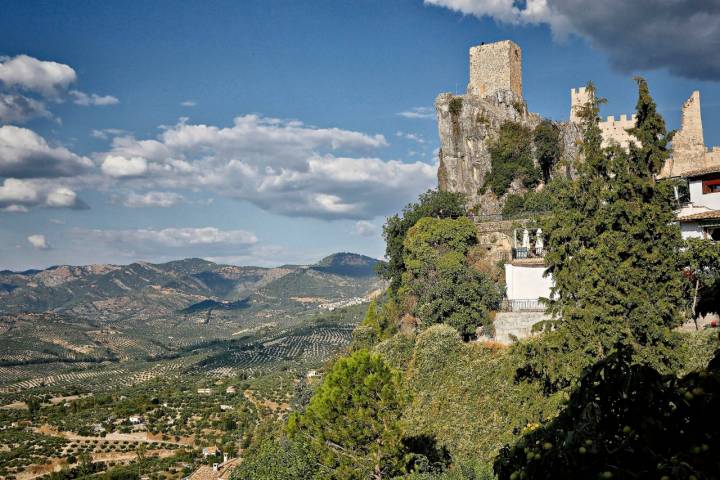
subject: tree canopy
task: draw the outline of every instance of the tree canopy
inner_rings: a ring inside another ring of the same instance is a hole
[[[404,257],[404,242],[407,231],[419,220],[424,217],[445,218],[455,218],[466,215],[465,200],[463,195],[459,193],[430,190],[420,195],[418,202],[409,204],[405,207],[400,215],[396,214],[388,218],[383,229],[383,235],[386,242],[386,253],[387,263],[380,264],[379,272],[383,277],[391,282],[390,287],[391,291],[396,291],[400,286],[402,274],[405,270]]]
[[[577,165],[578,177],[563,190],[545,226],[548,273],[553,274],[554,284],[547,312],[558,320],[557,330],[548,336],[546,343],[531,346],[533,375],[546,376],[537,361],[554,355],[561,364],[563,355],[574,355],[576,372],[613,352],[618,344],[632,345],[638,360],[661,367],[672,361],[670,329],[682,323],[683,289],[679,259],[682,242],[674,216],[672,190],[666,182],[656,182],[656,176],[669,153],[667,149],[670,137],[650,95],[645,81],[638,78],[637,126],[629,132],[642,143],[632,142],[628,153],[616,144],[603,149],[598,114],[601,100],[596,97],[593,85],[589,84],[590,101],[579,112],[583,122],[582,161]],[[547,346],[553,351],[539,357],[537,348]],[[548,370],[557,376],[557,369]]]

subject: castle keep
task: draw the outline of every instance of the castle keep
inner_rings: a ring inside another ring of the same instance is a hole
[[[518,97],[522,98],[522,53],[520,47],[512,41],[507,40],[486,45],[472,47],[469,52],[470,70],[470,77],[467,90],[469,94],[476,95],[482,97],[491,96],[499,90],[509,90]]]

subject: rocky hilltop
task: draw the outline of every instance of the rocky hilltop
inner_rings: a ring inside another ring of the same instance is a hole
[[[529,112],[522,94],[521,80],[515,77],[521,76],[521,51],[513,42],[500,42],[496,44],[473,47],[470,52],[471,78],[467,94],[458,96],[451,93],[443,93],[438,96],[435,103],[440,141],[438,180],[440,190],[465,193],[468,200],[468,207],[480,214],[492,214],[501,212],[506,195],[527,191],[518,179],[514,180],[507,192],[499,196],[483,188],[486,177],[492,169],[492,160],[489,146],[498,136],[502,125],[510,121],[533,131],[543,120],[542,116]],[[575,158],[580,137],[578,125],[568,122],[552,122],[558,128],[562,160],[569,160]],[[567,161],[561,161],[552,174],[567,174]],[[506,75],[498,75],[498,70],[503,71],[502,65],[508,64]],[[510,57],[502,50],[510,50],[514,56]],[[497,58],[499,50],[503,54],[500,63]],[[542,181],[537,188],[542,189]]]

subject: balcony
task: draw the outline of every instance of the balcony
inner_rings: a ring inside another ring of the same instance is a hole
[[[512,260],[542,259],[545,253],[544,244],[544,237],[541,229],[533,230],[524,229],[515,229],[513,232]]]
[[[500,312],[545,312],[545,305],[538,299],[503,299],[500,306]]]

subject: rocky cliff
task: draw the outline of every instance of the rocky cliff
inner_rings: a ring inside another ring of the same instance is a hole
[[[486,176],[491,169],[491,157],[488,147],[491,140],[497,137],[501,125],[506,122],[516,122],[533,130],[543,120],[541,116],[529,112],[523,98],[508,90],[498,90],[488,96],[482,97],[471,94],[456,96],[450,93],[444,93],[438,96],[435,103],[440,140],[438,180],[440,190],[465,193],[468,200],[468,207],[475,210],[478,214],[493,214],[501,212],[507,194],[519,193],[524,190],[519,181],[514,181],[507,193],[498,199],[491,191],[481,192]],[[577,147],[580,137],[577,125],[566,122],[556,123],[560,130],[560,140],[562,148],[562,160],[556,167],[554,174],[565,174],[569,173],[565,167],[577,154]]]

